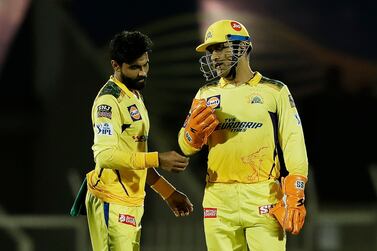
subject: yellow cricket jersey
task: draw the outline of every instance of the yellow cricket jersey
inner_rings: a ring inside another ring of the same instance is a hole
[[[307,177],[308,163],[303,132],[300,119],[292,97],[286,85],[279,81],[268,79],[257,72],[249,82],[239,86],[228,84],[223,78],[217,83],[205,85],[197,93],[194,98],[207,100],[207,104],[215,109],[215,113],[220,122],[218,126],[209,138],[208,143],[209,148],[207,182],[232,183],[236,182],[243,183],[255,183],[271,179],[276,179],[287,171],[291,174],[299,174]],[[188,156],[200,150],[189,146],[184,139],[184,127],[179,132],[179,144],[183,152]]]
[[[147,172],[147,168],[158,166],[158,152],[147,153],[147,143],[149,128],[149,120],[147,110],[139,93],[130,91],[126,86],[115,78],[111,76],[109,80],[102,88],[99,92],[94,102],[92,109],[92,117],[94,136],[94,143],[92,147],[96,164],[95,169],[87,174],[88,188],[91,193],[103,201],[128,206],[139,206],[143,205],[145,194],[145,185]]]

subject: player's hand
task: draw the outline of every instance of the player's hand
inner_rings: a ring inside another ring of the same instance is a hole
[[[184,171],[189,163],[189,158],[181,155],[174,151],[170,151],[168,152],[159,153],[158,155],[159,163],[159,167],[167,171],[172,172],[180,172]]]
[[[283,198],[270,210],[270,214],[274,215],[284,230],[293,234],[298,234],[302,228],[304,224],[306,214],[306,210],[304,204],[305,197],[304,190],[306,181],[307,183],[307,178],[303,176],[299,175],[289,175],[282,179],[282,186]]]
[[[184,216],[188,216],[189,214],[193,212],[193,205],[185,194],[177,190],[169,196],[166,200],[167,203],[170,208],[173,212],[176,217]]]
[[[204,99],[194,99],[190,110],[190,114],[187,119],[187,123],[185,123],[184,138],[187,143],[191,146],[197,149],[201,149],[204,144],[207,144],[208,138],[215,129],[219,123],[219,122],[214,112],[213,108],[209,107]]]

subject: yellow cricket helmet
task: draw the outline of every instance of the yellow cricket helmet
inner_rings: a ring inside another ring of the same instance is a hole
[[[224,43],[228,41],[246,41],[251,43],[251,39],[247,30],[240,22],[233,20],[221,20],[216,22],[209,26],[205,35],[204,43],[200,44],[196,49],[196,51],[201,52],[205,52],[208,46],[219,43]]]

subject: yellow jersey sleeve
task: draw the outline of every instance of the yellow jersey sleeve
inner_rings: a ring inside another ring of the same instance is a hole
[[[121,170],[122,169],[142,169],[156,167],[159,165],[158,160],[158,152],[149,152],[125,151],[124,149],[120,149],[120,145],[123,122],[123,116],[120,110],[118,101],[113,95],[102,95],[97,98],[92,109],[92,118],[94,134],[94,143],[92,148],[93,150],[95,162],[102,168],[115,169]]]
[[[283,152],[285,164],[288,172],[291,174],[297,174],[302,175],[306,177],[308,173],[308,162],[304,137],[303,131],[300,118],[292,96],[286,84],[281,90],[277,98],[278,129],[278,140]]]

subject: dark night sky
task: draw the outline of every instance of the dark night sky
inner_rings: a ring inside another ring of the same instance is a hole
[[[376,31],[377,21],[377,1],[361,1],[349,0],[339,1],[318,0],[314,1],[288,0],[281,1],[271,0],[261,0],[253,1],[239,0],[243,5],[247,5],[251,11],[266,15],[281,21],[322,45],[331,49],[367,59],[377,61],[377,35]],[[135,1],[127,1],[111,0],[105,1],[76,0],[72,2],[72,13],[89,35],[99,45],[103,45],[113,34],[121,29],[134,29],[159,18],[173,16],[182,13],[193,12],[197,10],[197,1],[180,1],[166,0],[162,3],[158,1],[149,1],[145,4]]]
[[[322,45],[338,51],[342,51],[357,56],[377,61],[377,51],[376,47],[377,41],[377,34],[376,30],[377,22],[377,1],[346,1],[328,1],[324,0],[310,1],[287,0],[278,2],[271,0],[264,0],[259,2],[262,6],[263,10],[267,14],[273,16],[318,42]]]
[[[108,41],[115,33],[121,31],[119,30],[135,29],[145,24],[149,24],[160,18],[178,15],[178,14],[191,13],[196,12],[196,1],[182,1],[164,0],[163,2],[159,1],[132,1],[112,0],[102,1],[80,0],[72,1],[72,12],[75,17],[83,28],[87,30],[88,34],[98,45],[102,45]]]

